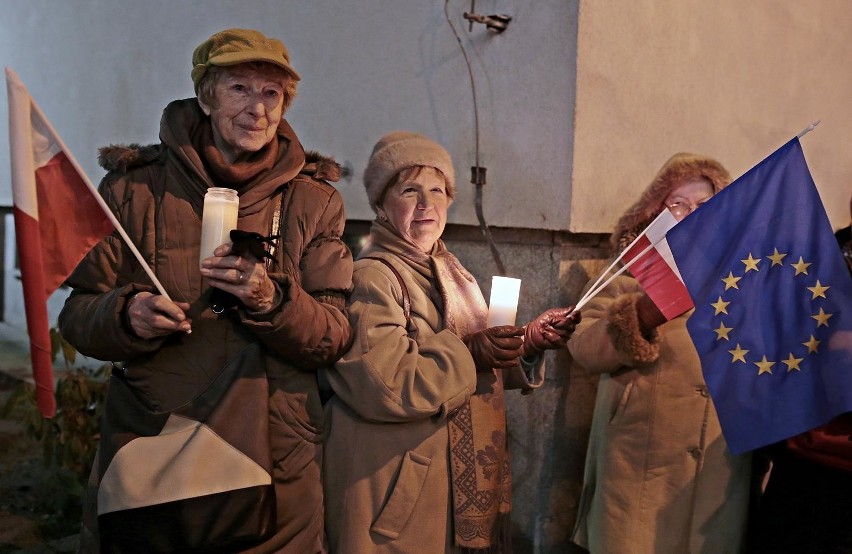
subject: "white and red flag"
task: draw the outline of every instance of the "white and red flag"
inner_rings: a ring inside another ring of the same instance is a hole
[[[677,219],[665,208],[661,213],[622,254],[622,258],[627,264],[636,258],[629,266],[629,270],[668,321],[693,308],[693,303],[675,262],[666,238],[666,233],[677,224]]]
[[[55,406],[50,333],[46,300],[65,280],[90,249],[106,235],[116,230],[160,294],[170,300],[164,288],[116,218],[15,73],[6,67],[8,98],[13,201],[17,243],[38,409],[46,417],[54,417]]]
[[[15,73],[6,67],[8,94],[12,181],[15,227],[36,394],[36,403],[43,416],[52,418],[55,413],[54,385],[47,305],[47,299],[63,282],[89,250],[103,237],[113,231],[114,227],[97,191],[88,181]]]
[[[668,321],[692,308],[693,303],[677,267],[666,239],[666,233],[678,223],[675,217],[667,210],[663,210],[599,277],[595,283],[577,304],[575,309],[579,309],[618,276],[625,271],[630,271]],[[604,278],[620,261],[623,265],[611,277],[601,284]]]

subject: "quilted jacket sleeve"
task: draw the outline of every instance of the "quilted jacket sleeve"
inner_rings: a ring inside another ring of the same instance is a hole
[[[319,188],[310,183],[294,184],[303,187],[293,199],[287,213],[289,221],[282,225],[282,232],[290,242],[285,242],[290,260],[284,265],[292,269],[269,274],[278,286],[280,303],[266,314],[252,313],[243,309],[238,312],[240,321],[263,343],[266,348],[296,367],[307,370],[331,364],[341,356],[350,343],[351,333],[345,310],[345,303],[352,286],[353,261],[351,253],[342,238],[345,221],[344,205],[338,192],[330,186]],[[302,239],[295,241],[292,236],[300,234]]]

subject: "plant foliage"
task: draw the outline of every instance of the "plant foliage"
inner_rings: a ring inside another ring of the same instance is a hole
[[[110,364],[106,364],[94,369],[83,366],[74,366],[77,360],[77,352],[55,329],[51,329],[51,339],[53,360],[61,352],[65,367],[56,384],[56,414],[52,419],[43,418],[36,406],[34,385],[23,381],[16,387],[0,410],[5,418],[14,414],[22,419],[26,434],[40,443],[42,448],[42,462],[46,473],[38,492],[38,505],[32,508],[54,516],[46,516],[41,524],[45,532],[63,532],[60,528],[73,523],[75,529],[79,525],[83,496],[99,440],[99,425],[105,397]]]

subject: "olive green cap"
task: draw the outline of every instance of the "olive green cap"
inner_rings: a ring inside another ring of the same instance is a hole
[[[198,46],[193,53],[192,60],[193,67],[191,75],[194,86],[197,92],[199,83],[210,66],[229,66],[249,62],[268,62],[283,68],[295,81],[300,80],[300,76],[291,65],[288,51],[285,45],[279,40],[267,37],[258,31],[247,29],[229,29],[214,34]]]

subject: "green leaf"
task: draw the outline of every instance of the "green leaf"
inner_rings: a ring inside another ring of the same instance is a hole
[[[74,364],[76,360],[77,350],[68,342],[62,337],[62,350],[66,363],[66,365],[70,364]]]

